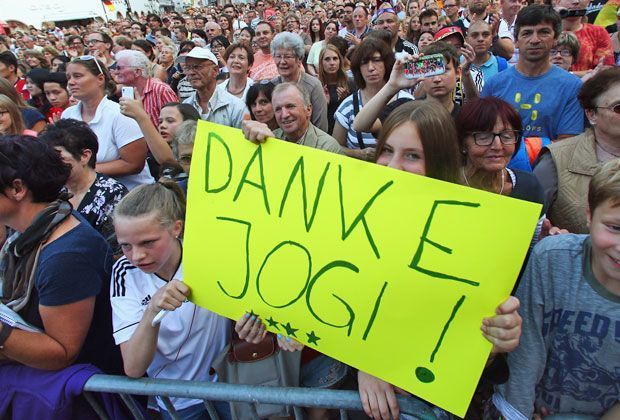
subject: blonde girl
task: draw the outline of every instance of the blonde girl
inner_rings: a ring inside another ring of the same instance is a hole
[[[209,372],[213,359],[220,353],[227,343],[230,326],[228,320],[188,301],[190,290],[183,282],[182,256],[183,252],[182,236],[185,211],[185,197],[178,185],[172,181],[162,181],[157,183],[139,186],[122,199],[114,211],[114,223],[118,242],[124,254],[114,265],[110,292],[113,315],[114,340],[120,346],[126,375],[137,378],[147,373],[150,378],[158,378],[197,381],[215,381],[214,377]],[[171,398],[175,410],[181,418],[199,418],[207,412],[202,399]],[[230,419],[230,409],[226,402],[213,402],[221,419]],[[172,418],[171,412],[167,411],[162,401],[158,397],[158,403],[163,419]],[[153,321],[162,310],[166,314],[159,323]]]

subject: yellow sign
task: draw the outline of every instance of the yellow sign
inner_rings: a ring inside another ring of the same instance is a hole
[[[462,417],[468,406],[492,346],[480,333],[483,316],[492,316],[496,307],[509,295],[526,254],[541,209],[538,205],[407,173],[272,138],[260,147],[244,139],[240,130],[201,121],[196,137],[189,185],[184,257],[185,282],[191,287],[193,302],[225,316],[238,320],[247,310],[260,315],[270,331],[290,336],[344,363],[379,377]]]

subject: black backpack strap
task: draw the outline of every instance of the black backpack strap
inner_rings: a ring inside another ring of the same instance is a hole
[[[360,108],[359,105],[359,100],[358,96],[360,91],[358,90],[354,92],[353,97],[353,106],[354,118],[358,113]],[[363,141],[363,137],[361,132],[357,131],[356,132],[357,139],[360,147],[360,149],[364,149],[366,147]]]

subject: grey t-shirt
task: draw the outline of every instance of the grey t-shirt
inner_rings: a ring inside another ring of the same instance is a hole
[[[534,248],[516,294],[522,303],[520,313],[523,318],[522,333],[519,347],[507,356],[511,375],[508,382],[497,387],[503,398],[527,418],[531,418],[535,407],[545,407],[552,413],[576,413],[600,416],[620,398],[620,296],[614,295],[602,286],[594,276],[591,267],[591,244],[589,235],[567,234],[545,238]]]

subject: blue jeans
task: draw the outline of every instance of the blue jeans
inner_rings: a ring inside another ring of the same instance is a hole
[[[178,416],[183,420],[209,420],[211,419],[204,404],[197,404],[181,410],[177,411]],[[232,420],[232,417],[229,403],[224,401],[211,401],[221,420]],[[172,418],[168,412],[160,408],[160,412],[164,420],[172,420]]]

